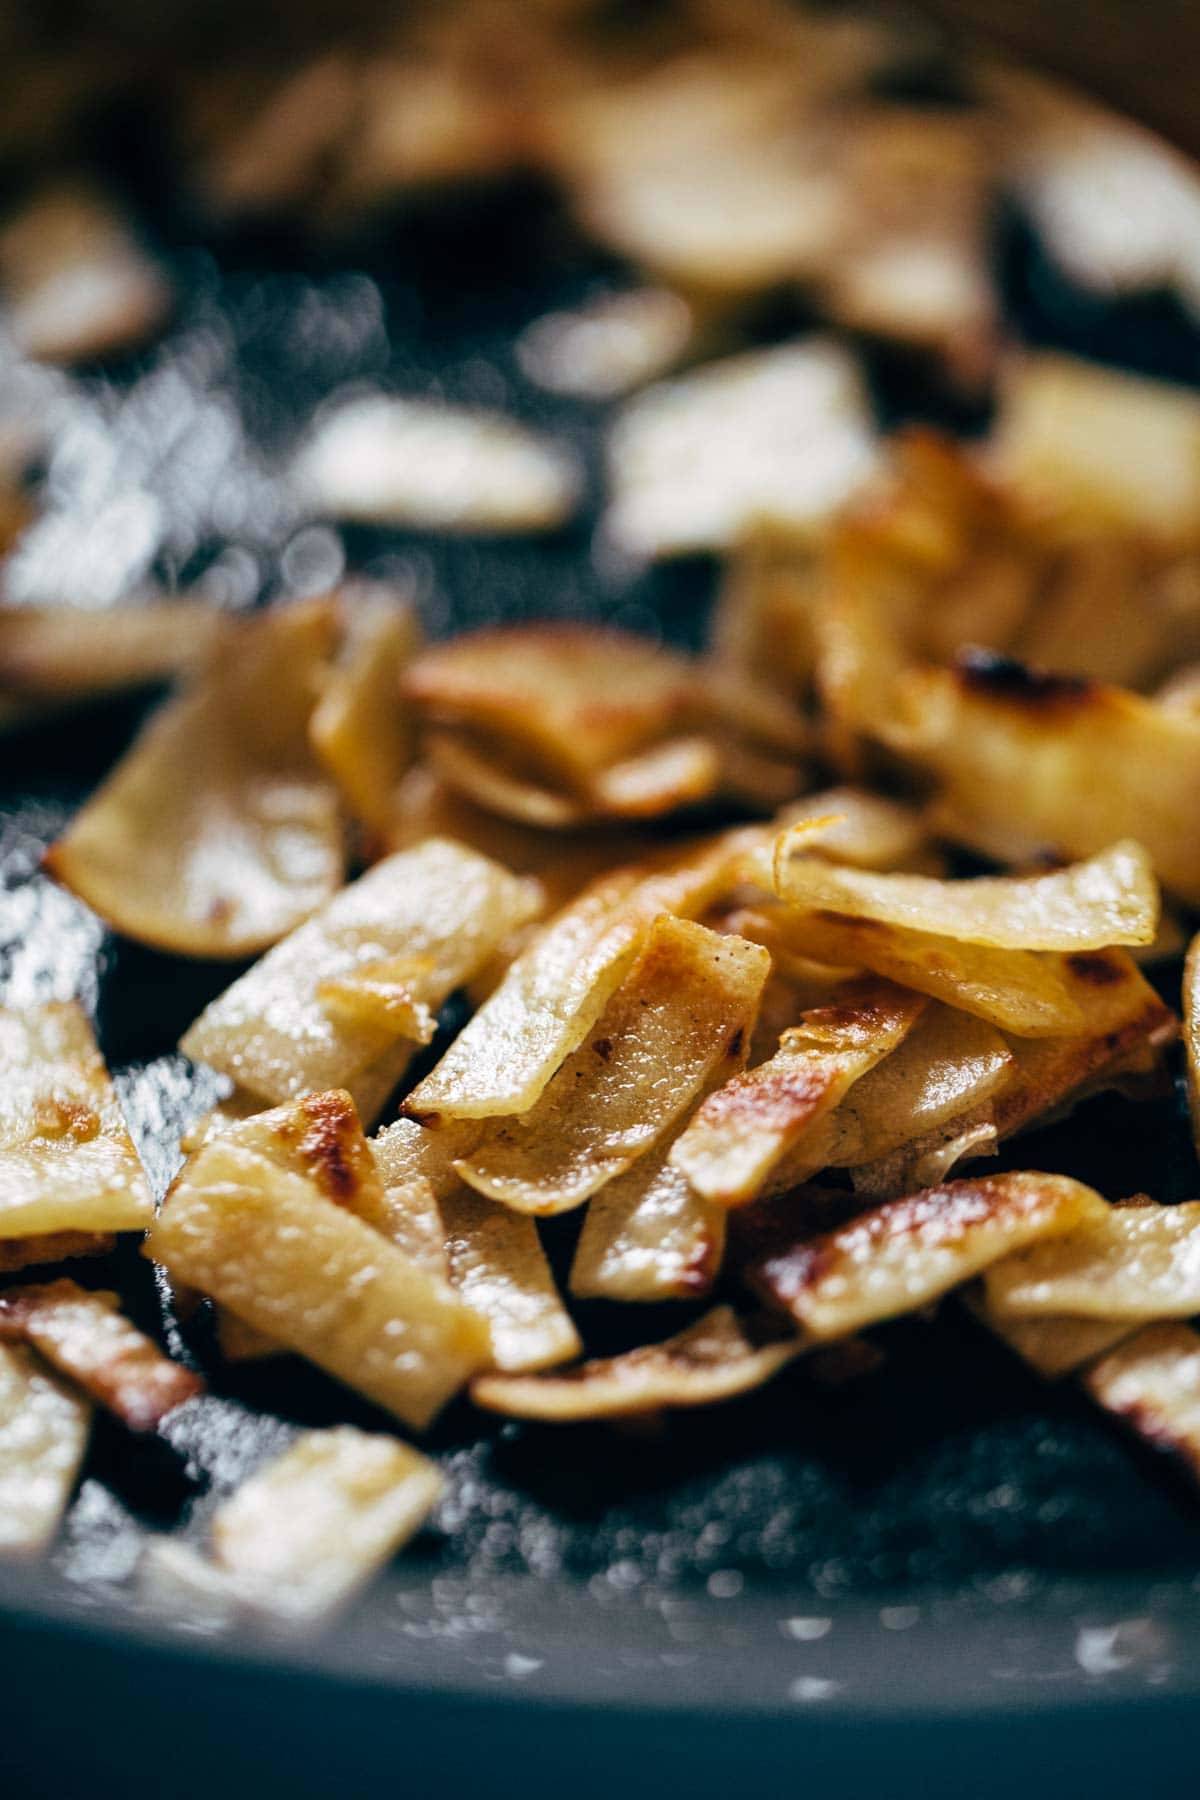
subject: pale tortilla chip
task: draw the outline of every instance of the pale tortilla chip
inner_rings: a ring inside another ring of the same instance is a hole
[[[487,961],[510,931],[531,916],[539,900],[536,890],[490,861],[449,841],[435,839],[385,860],[336,896],[322,912],[293,933],[215,1000],[183,1037],[184,1051],[270,1100],[277,1101],[349,1085],[366,1116],[378,1107],[398,1078],[414,1024],[398,1030],[396,1019],[376,1012],[347,1015],[345,1008],[323,1006],[319,991],[324,982],[345,980],[388,957],[410,958],[412,1001],[432,1014],[452,991]],[[357,1083],[390,1057],[395,1067],[387,1087],[368,1103]]]
[[[735,1067],[744,1055],[770,962],[760,947],[663,914],[651,927],[641,954],[578,1051],[566,1060],[531,1110],[519,1118],[492,1122],[471,1154],[455,1166],[475,1189],[520,1210],[546,1214],[577,1206],[651,1148],[731,1058]]]
[[[801,1352],[800,1340],[755,1330],[724,1305],[673,1338],[608,1359],[584,1363],[563,1372],[524,1376],[493,1374],[476,1378],[470,1394],[478,1406],[514,1417],[558,1423],[615,1417],[667,1408],[684,1408],[718,1403],[762,1385]]]
[[[402,672],[417,650],[421,633],[414,611],[382,587],[352,585],[340,595],[346,620],[346,643],[308,722],[313,751],[337,786],[347,810],[374,841],[386,838],[394,813],[396,788],[416,749],[415,722],[397,693]]]
[[[316,601],[272,610],[225,635],[203,677],[157,712],[125,757],[46,855],[46,868],[118,929],[137,940],[177,954],[232,959],[255,954],[288,932],[335,891],[343,874],[343,852],[335,793],[312,759],[307,740],[308,721],[321,669],[331,645],[335,616],[326,604]]]
[[[581,1354],[582,1343],[557,1291],[534,1221],[459,1185],[441,1199],[450,1279],[463,1301],[486,1320],[491,1334],[493,1367],[508,1372],[526,1372],[551,1367]]]
[[[22,1346],[0,1343],[0,1557],[35,1554],[45,1548],[54,1537],[71,1497],[89,1439],[92,1415],[91,1403],[51,1371],[32,1352]]]

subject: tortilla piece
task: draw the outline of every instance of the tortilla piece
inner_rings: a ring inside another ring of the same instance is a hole
[[[1146,983],[1140,996],[1131,986],[1129,1016],[1105,1031],[1061,1038],[1025,1039],[1010,1037],[1007,1041],[1013,1060],[1012,1078],[994,1102],[997,1131],[1005,1139],[1052,1114],[1060,1115],[1080,1100],[1110,1085],[1118,1085],[1132,1058],[1148,1057],[1150,1069],[1157,1065],[1177,1034],[1175,1018]]]
[[[774,1169],[839,1102],[852,1085],[898,1046],[919,1019],[926,1003],[918,996],[876,981],[848,986],[833,1005],[812,1010],[782,1036],[775,1056],[709,1095],[672,1148],[671,1160],[703,1198],[727,1206],[745,1204],[765,1184]]]
[[[752,827],[715,838],[656,869],[629,867],[600,878],[555,916],[511,966],[498,987],[465,1027],[434,1069],[410,1094],[404,1109],[414,1117],[441,1115],[457,1118],[509,1116],[528,1113],[561,1063],[583,1042],[627,972],[651,923],[663,911],[688,918],[704,911],[734,878],[739,856],[764,840],[764,831]]]
[[[1004,1318],[989,1312],[981,1295],[970,1294],[966,1303],[984,1325],[1045,1379],[1054,1381],[1076,1372],[1137,1331],[1140,1323],[1132,1320],[1109,1320],[1054,1316],[1031,1318]]]
[[[400,701],[397,686],[420,641],[420,627],[413,609],[376,584],[352,584],[341,596],[346,617],[346,642],[308,723],[313,751],[336,785],[349,814],[364,828],[372,842],[384,839],[392,822],[396,786],[415,753],[415,726],[411,713]]]
[[[813,856],[857,870],[892,871],[910,869],[925,863],[931,853],[928,827],[921,813],[911,806],[855,786],[837,786],[806,796],[786,807],[779,823],[789,827],[821,822],[823,828],[804,843],[797,835],[797,847],[805,847]]]
[[[447,840],[433,840],[380,862],[255,965],[208,1007],[181,1040],[185,1054],[212,1065],[242,1086],[277,1102],[354,1083],[399,1048],[397,1040],[427,1027],[371,1011],[347,1014],[346,1008],[321,1004],[322,984],[355,976],[385,958],[408,958],[411,1001],[430,1017],[455,988],[481,967],[513,928],[531,917],[539,900],[536,890],[493,863]]]
[[[1061,1243],[1032,1246],[987,1272],[986,1287],[988,1310],[998,1318],[1059,1315],[1109,1319],[1185,1318],[1200,1312],[1200,1201],[1168,1206],[1146,1205],[1112,1207],[1094,1219],[1087,1219]]]
[[[135,349],[163,326],[174,301],[167,274],[137,242],[127,224],[105,196],[88,184],[63,182],[37,191],[0,230],[0,282],[7,302],[7,327],[20,353],[39,360],[63,363],[79,362]]]
[[[584,796],[565,793],[517,773],[505,760],[504,747],[475,734],[428,729],[422,736],[422,750],[439,779],[479,808],[528,827],[546,831],[568,830],[586,823],[591,809]]]
[[[321,416],[293,463],[291,478],[296,494],[317,514],[335,519],[430,530],[487,533],[545,532],[566,523],[578,506],[582,478],[574,458],[566,449],[502,415],[429,400],[376,394],[337,402]]]
[[[1185,961],[1183,979],[1183,1013],[1187,1090],[1194,1142],[1200,1147],[1200,933],[1192,941]]]
[[[1174,1455],[1193,1478],[1200,1479],[1200,1334],[1185,1324],[1167,1322],[1148,1325],[1097,1362],[1083,1375],[1083,1384],[1091,1398],[1125,1424],[1152,1447]]]
[[[216,1509],[212,1523],[212,1561],[187,1544],[161,1538],[148,1546],[138,1572],[143,1599],[224,1625],[246,1610],[284,1625],[311,1627],[324,1624],[419,1530],[444,1489],[438,1466],[399,1440],[343,1426],[301,1433],[287,1452],[261,1468]]]
[[[701,803],[722,789],[742,795],[750,802],[772,805],[789,796],[800,782],[795,764],[781,764],[735,744],[723,745],[705,736],[671,738],[608,768],[596,776],[590,787],[590,802],[599,816],[627,819],[651,819]]]
[[[154,1432],[169,1411],[204,1390],[202,1378],[174,1362],[118,1312],[119,1296],[105,1292],[90,1292],[65,1278],[43,1285],[24,1285],[7,1289],[0,1296],[0,1339],[26,1343],[134,1432]]]
[[[508,1372],[529,1372],[569,1361],[582,1352],[581,1340],[561,1300],[534,1222],[459,1185],[441,1199],[451,1282],[465,1303],[486,1320],[491,1333],[493,1367]]]
[[[191,671],[211,654],[227,623],[209,604],[175,600],[126,605],[95,610],[75,606],[9,607],[0,612],[0,723],[17,723],[107,695],[151,685]]]
[[[445,1282],[381,1237],[379,1231],[323,1197],[313,1181],[277,1167],[259,1153],[217,1137],[193,1157],[169,1193],[148,1241],[147,1252],[179,1279],[203,1290],[255,1328],[303,1355],[416,1428],[423,1428],[474,1371],[487,1365],[490,1349],[486,1325],[459,1301]]]
[[[516,1120],[499,1120],[489,1126],[473,1152],[455,1166],[470,1186],[521,1211],[552,1214],[580,1204],[652,1147],[724,1065],[741,1059],[753,1025],[770,961],[762,948],[665,914],[651,926],[643,951],[579,1050],[566,1060],[531,1110]]]
[[[111,1233],[63,1231],[20,1238],[0,1238],[0,1275],[18,1272],[26,1268],[80,1258],[109,1255],[116,1248],[116,1236]]]
[[[798,1184],[798,1168],[853,1167],[873,1162],[919,1140],[996,1098],[1014,1076],[1014,1053],[1002,1035],[969,1014],[931,1002],[899,1045],[876,1066],[861,1077],[828,1116],[802,1138],[794,1155],[778,1171],[771,1187]]]
[[[153,1218],[152,1196],[87,1016],[75,1002],[48,1002],[28,1010],[0,1009],[0,1245],[58,1233],[87,1234],[143,1230]]]
[[[833,866],[808,853],[812,839],[807,823],[782,834],[775,852],[775,890],[783,900],[799,912],[833,911],[852,919],[871,920],[974,945],[1029,951],[1085,951],[1153,941],[1159,918],[1158,890],[1149,861],[1141,846],[1129,839],[1086,861],[1042,875],[977,877],[958,881],[941,881],[915,874],[883,873]]]
[[[852,1168],[851,1177],[855,1192],[865,1200],[881,1201],[896,1198],[941,1184],[960,1163],[995,1154],[999,1142],[992,1105],[986,1103],[968,1108],[881,1157]]]
[[[1066,1234],[1092,1216],[1103,1216],[1104,1203],[1094,1191],[1066,1177],[1036,1173],[1018,1173],[952,1182],[893,1200],[829,1233],[767,1255],[746,1272],[751,1287],[764,1301],[785,1311],[811,1339],[841,1338],[865,1327],[921,1308],[1009,1253],[1042,1238]]]
[[[560,785],[582,789],[605,771],[696,718],[701,701],[697,675],[686,659],[632,633],[582,624],[544,622],[479,630],[429,648],[405,671],[404,692],[428,720],[485,734],[493,741],[506,744]]]
[[[481,1407],[513,1417],[558,1423],[617,1417],[657,1410],[709,1405],[743,1394],[763,1384],[801,1352],[800,1340],[772,1334],[740,1319],[731,1307],[721,1306],[673,1338],[611,1358],[591,1361],[560,1372],[525,1376],[490,1374],[476,1378],[470,1396]]]
[[[643,1302],[698,1298],[710,1291],[720,1271],[725,1246],[727,1210],[698,1194],[682,1171],[671,1162],[670,1146],[651,1152],[589,1201],[568,1280],[571,1292],[579,1298]]]
[[[828,911],[796,915],[791,940],[802,953],[826,963],[861,967],[983,1019],[1018,1037],[1042,1038],[1106,1030],[1126,1020],[1146,984],[1126,952],[1115,949],[1070,954],[995,949]]]
[[[751,525],[762,521],[812,535],[879,470],[881,454],[859,368],[850,353],[832,340],[813,337],[733,357],[649,389],[626,404],[610,429],[607,456],[611,499],[600,530],[625,556],[655,558],[729,547]]]
[[[1073,856],[1087,855],[1129,836],[1145,847],[1164,886],[1188,902],[1200,901],[1200,854],[1190,829],[1191,798],[1200,775],[1200,720],[1161,708],[1137,694],[1032,672],[1000,658],[972,654],[952,670],[911,669],[879,715],[905,721],[899,731],[885,730],[901,753],[934,776],[940,793],[932,824],[942,835],[1013,862],[1047,851]]]
[[[225,635],[203,677],[156,713],[125,757],[46,854],[45,867],[124,934],[166,951],[199,957],[236,958],[255,954],[292,929],[336,890],[343,873],[343,853],[335,793],[312,759],[307,740],[308,718],[336,621],[329,605],[313,601],[266,612]]]
[[[0,1556],[33,1555],[44,1549],[54,1537],[71,1497],[90,1436],[92,1409],[90,1402],[57,1376],[27,1348],[0,1342]]]
[[[1003,385],[999,414],[990,449],[992,463],[1020,503],[1064,533],[1081,535],[1114,529],[1171,546],[1194,546],[1200,536],[1200,400],[1191,390],[1058,354],[1045,352],[1014,359]]]
[[[693,342],[697,323],[693,308],[679,295],[665,288],[644,287],[596,296],[573,311],[551,312],[524,328],[516,343],[517,361],[527,378],[546,390],[583,399],[602,400],[618,397],[665,373],[682,358]]]

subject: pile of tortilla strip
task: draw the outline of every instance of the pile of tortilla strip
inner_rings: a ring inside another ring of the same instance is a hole
[[[869,100],[890,68],[933,53],[877,23],[714,4],[681,8],[663,43],[611,41],[585,5],[522,8],[522,82],[496,79],[511,7],[417,8],[404,46],[194,84],[182,112],[197,167],[229,207],[297,206],[322,219],[390,192],[554,162],[586,227],[654,281],[580,315],[541,321],[523,345],[531,371],[562,389],[610,397],[654,380],[614,415],[603,535],[633,558],[720,550],[724,581],[702,655],[589,623],[515,623],[428,645],[405,598],[365,581],[238,618],[166,598],[109,615],[28,607],[0,611],[0,722],[6,729],[99,694],[168,680],[173,690],[46,857],[48,871],[120,934],[167,954],[248,964],[187,1029],[181,1049],[224,1080],[224,1099],[192,1128],[158,1214],[86,1013],[71,1001],[0,1013],[0,1551],[28,1554],[51,1542],[74,1489],[96,1407],[149,1434],[204,1386],[87,1279],[87,1259],[133,1233],[170,1279],[178,1312],[211,1312],[219,1361],[302,1357],[419,1436],[456,1396],[517,1421],[618,1421],[736,1399],[798,1361],[869,1367],[875,1326],[959,1304],[1047,1381],[1076,1379],[1099,1407],[1200,1473],[1200,1203],[1098,1192],[1052,1169],[988,1173],[1000,1146],[1108,1088],[1140,1101],[1169,1091],[1180,1035],[1200,1130],[1200,938],[1175,977],[1200,900],[1200,398],[1181,389],[1002,344],[984,264],[984,214],[1019,172],[1077,278],[1109,292],[1200,281],[1198,177],[1137,131],[1010,72],[980,66],[952,109]],[[346,1427],[304,1432],[215,1510],[207,1544],[153,1539],[140,1569],[147,1596],[231,1616],[314,1621],[329,1614],[421,1526],[441,1494],[437,1463],[398,1437]],[[549,530],[578,504],[575,472],[517,424],[422,401],[358,400],[320,421],[289,474],[315,512],[479,531]],[[926,428],[879,434],[850,342],[820,336],[725,357],[740,307],[783,282],[805,285],[834,321],[916,345],[999,385],[994,428],[969,447]],[[1079,191],[1097,145],[1173,214],[1163,242],[1116,245]],[[47,294],[24,314],[28,354],[71,358],[32,325],[54,308],[89,347],[84,288],[142,330],[166,300],[139,264],[133,306],[118,279]],[[588,1359],[573,1305],[680,1302],[682,1329],[621,1355]],[[540,1222],[573,1211],[579,1226],[558,1280]],[[7,303],[29,270],[9,235],[0,263]],[[109,232],[106,251],[130,272],[132,241]]]

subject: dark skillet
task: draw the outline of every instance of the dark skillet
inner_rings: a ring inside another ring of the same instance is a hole
[[[680,1418],[662,1438],[513,1428],[455,1409],[433,1435],[451,1490],[436,1523],[336,1631],[318,1642],[215,1641],[155,1626],[130,1606],[126,1582],[145,1531],[202,1525],[206,1507],[295,1422],[380,1418],[313,1374],[266,1368],[235,1375],[211,1355],[202,1320],[184,1346],[210,1373],[211,1397],[179,1412],[161,1444],[138,1445],[104,1423],[51,1571],[0,1572],[0,1769],[12,1794],[460,1794],[723,1793],[750,1782],[766,1791],[916,1794],[1118,1794],[1191,1767],[1191,1703],[1200,1699],[1200,1506],[1163,1467],[1116,1438],[1068,1389],[1043,1388],[951,1308],[938,1323],[881,1333],[885,1366],[853,1387],[822,1391],[802,1368],[741,1406]],[[507,406],[578,441],[595,469],[601,411],[546,401],[520,379],[512,338],[524,321],[615,276],[575,243],[544,196],[521,193],[409,229],[402,255],[383,226],[337,261],[308,261],[286,242],[251,240],[201,250],[142,193],[185,286],[183,310],[164,348],[82,382],[123,462],[164,505],[167,538],[154,573],[177,586],[200,580],[264,592],[328,571],[330,539],[280,520],[267,482],[230,534],[220,523],[248,488],[239,448],[205,461],[203,436],[229,397],[244,445],[278,452],[324,394],[354,378]],[[10,998],[78,991],[91,1006],[154,1180],[170,1177],[179,1130],[207,1097],[172,1045],[229,970],[178,963],[113,939],[36,873],[39,851],[129,738],[138,709],[114,707],[8,741],[0,752],[0,966]],[[431,630],[546,612],[605,616],[694,644],[702,634],[713,570],[695,563],[633,580],[592,566],[588,522],[546,545],[425,541],[361,529],[343,536],[353,569],[412,573]],[[1166,302],[1105,311],[1065,292],[1015,224],[1001,250],[1012,314],[1025,334],[1191,381],[1200,375],[1199,341]],[[1106,1099],[1018,1148],[1020,1163],[1079,1173],[1114,1194],[1145,1187],[1168,1199],[1200,1191],[1181,1109]],[[883,416],[948,416],[918,384],[882,364],[875,369]],[[149,1268],[130,1253],[113,1275],[151,1323],[164,1324]],[[631,1324],[593,1307],[584,1321],[592,1345],[614,1345]],[[114,146],[126,169],[153,163],[128,136]],[[634,1319],[645,1338],[671,1329],[666,1311]],[[63,513],[83,520],[68,484]]]

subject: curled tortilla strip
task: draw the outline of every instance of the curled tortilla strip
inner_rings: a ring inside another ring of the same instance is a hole
[[[672,1148],[671,1160],[703,1198],[728,1206],[744,1204],[763,1186],[773,1171],[839,1102],[852,1085],[897,1047],[919,1019],[925,1005],[923,998],[885,983],[870,981],[847,987],[833,1004],[812,1010],[783,1035],[774,1057],[709,1095]]]
[[[528,827],[544,831],[568,830],[587,822],[590,805],[583,796],[564,793],[515,772],[504,760],[504,749],[474,734],[428,729],[422,739],[424,753],[439,778],[476,807]]]
[[[1170,545],[1194,546],[1200,536],[1200,401],[1191,390],[1058,354],[1043,353],[1016,358],[1007,374],[991,450],[992,463],[1024,506],[1065,533],[1081,535],[1115,529]]]
[[[218,1136],[193,1156],[170,1192],[148,1240],[147,1253],[164,1264],[174,1277],[207,1293],[256,1329],[297,1352],[417,1428],[423,1428],[467,1379],[489,1361],[487,1326],[455,1296],[444,1280],[383,1239],[377,1229],[326,1199],[312,1180],[278,1167],[256,1152]]]
[[[832,1231],[768,1253],[745,1272],[752,1289],[769,1303],[788,1313],[809,1337],[820,1340],[846,1336],[867,1326],[919,1309],[1007,1254],[1041,1238],[1063,1235],[1093,1216],[1103,1216],[1104,1202],[1093,1190],[1065,1177],[1035,1173],[1018,1173],[952,1182],[893,1200]]]
[[[134,1432],[152,1432],[173,1408],[204,1390],[201,1377],[172,1361],[118,1311],[119,1299],[115,1294],[87,1291],[65,1277],[49,1284],[12,1287],[0,1294],[0,1339],[26,1343]]]
[[[1021,861],[1046,850],[1082,857],[1130,836],[1145,847],[1164,886],[1187,902],[1200,901],[1200,851],[1190,827],[1192,798],[1200,775],[1200,719],[1166,709],[1137,694],[1067,678],[1036,674],[1013,662],[981,653],[963,657],[954,669],[911,668],[878,704],[883,736],[937,782],[938,798],[931,823],[942,835],[1008,861]]]
[[[190,671],[211,654],[227,622],[207,603],[174,600],[95,610],[72,606],[12,607],[0,611],[0,722],[18,724],[56,710],[115,693],[147,686]]]
[[[406,1043],[427,1033],[427,1021],[450,993],[488,960],[509,932],[532,916],[539,898],[535,889],[488,860],[452,842],[435,839],[379,863],[257,963],[208,1007],[181,1041],[185,1052],[270,1100],[279,1101],[344,1085],[351,1088],[366,1114],[372,1110],[356,1084],[385,1058],[400,1056],[393,1083],[402,1068]],[[383,1010],[322,1004],[322,984],[360,979],[386,959],[407,958],[411,1007],[425,1010],[407,1021]]]
[[[853,1167],[851,1176],[856,1194],[877,1201],[896,1198],[941,1184],[960,1163],[996,1154],[998,1139],[993,1107],[987,1103],[967,1108],[880,1158]]]
[[[92,1416],[91,1403],[55,1374],[25,1347],[0,1342],[0,1556],[31,1555],[43,1550],[53,1538],[69,1503],[88,1443]]]
[[[772,806],[791,795],[800,781],[794,764],[779,763],[734,744],[724,746],[707,737],[698,735],[669,739],[601,772],[591,784],[590,799],[598,815],[624,819],[649,819],[698,804],[723,788],[745,796],[748,801]]]
[[[1113,1207],[1094,1218],[1088,1218],[1063,1241],[1030,1246],[987,1272],[986,1291],[989,1312],[999,1318],[1059,1315],[1109,1319],[1186,1318],[1200,1312],[1200,1200],[1165,1207],[1151,1203]]]
[[[1043,1378],[1054,1381],[1076,1372],[1139,1330],[1139,1321],[1093,1319],[1059,1316],[1016,1318],[1000,1317],[990,1312],[981,1294],[969,1293],[965,1302],[979,1320]]]
[[[581,1298],[644,1302],[699,1298],[710,1291],[721,1268],[726,1236],[727,1209],[703,1198],[670,1160],[670,1147],[653,1151],[593,1197],[589,1203],[568,1280],[571,1292]]]
[[[486,1320],[491,1333],[493,1367],[511,1373],[534,1371],[569,1361],[582,1352],[582,1343],[557,1291],[534,1221],[459,1185],[441,1200],[450,1278],[463,1301]]]
[[[1004,1139],[1050,1115],[1061,1115],[1078,1101],[1110,1085],[1118,1085],[1131,1066],[1142,1068],[1144,1058],[1149,1072],[1161,1065],[1164,1054],[1177,1035],[1177,1021],[1147,983],[1139,992],[1129,984],[1130,1009],[1128,1016],[1100,1032],[1060,1038],[1009,1038],[1007,1042],[1013,1061],[1012,1077],[993,1102],[997,1132]]]
[[[1085,1371],[1082,1382],[1091,1398],[1154,1448],[1174,1455],[1194,1479],[1200,1480],[1200,1334],[1184,1323],[1166,1322],[1145,1326]]]
[[[732,1308],[721,1305],[676,1337],[611,1358],[587,1362],[567,1370],[528,1376],[489,1374],[476,1378],[470,1396],[481,1407],[513,1417],[559,1423],[623,1416],[666,1408],[686,1408],[717,1403],[761,1386],[800,1353],[801,1341],[739,1318]]]
[[[911,869],[924,864],[931,855],[927,822],[917,808],[855,786],[839,786],[811,794],[787,806],[779,823],[794,827],[821,821],[821,832],[810,837],[806,845],[797,834],[796,849],[809,851],[813,856],[856,869],[882,871]]]
[[[433,530],[475,532],[542,532],[560,527],[576,510],[581,485],[579,468],[570,452],[502,415],[426,400],[377,394],[339,402],[320,419],[293,463],[291,481],[302,500],[319,514],[333,518]]]
[[[7,303],[7,326],[21,353],[39,360],[70,363],[134,349],[162,328],[174,300],[166,273],[136,241],[126,223],[100,192],[82,183],[64,184],[40,190],[0,230],[0,281]]]
[[[1104,1030],[1123,1022],[1146,984],[1127,953],[1119,949],[1071,953],[1000,950],[828,911],[796,915],[791,940],[801,953],[829,964],[864,967],[888,979],[973,1014],[1016,1036],[1038,1038]]]
[[[701,704],[697,675],[686,659],[632,633],[581,624],[544,622],[480,630],[428,648],[405,672],[404,692],[425,718],[442,725],[479,732],[544,773],[550,783],[583,789],[598,775],[694,720]]]
[[[443,1477],[435,1464],[408,1445],[389,1437],[344,1426],[301,1433],[287,1452],[261,1468],[216,1509],[212,1523],[212,1561],[188,1545],[161,1538],[148,1547],[138,1572],[142,1597],[175,1613],[201,1613],[223,1622],[246,1610],[286,1625],[311,1627],[325,1623],[418,1531],[443,1491]]]
[[[607,454],[611,499],[600,529],[612,544],[631,558],[656,558],[727,547],[760,520],[812,535],[879,470],[881,454],[862,377],[853,355],[831,340],[815,337],[739,355],[645,390],[624,406],[611,429]]]
[[[1187,1090],[1194,1142],[1200,1147],[1200,934],[1191,941],[1185,962],[1183,980],[1183,1021]]]
[[[415,723],[397,695],[401,673],[417,650],[421,632],[413,609],[380,586],[352,585],[340,595],[346,622],[346,642],[310,718],[309,732],[314,754],[335,783],[349,813],[373,840],[385,840],[392,821],[396,788],[415,751]]]
[[[460,1033],[436,1067],[410,1094],[404,1109],[413,1116],[443,1115],[456,1118],[509,1116],[528,1112],[560,1065],[583,1042],[627,972],[651,923],[663,911],[687,918],[704,912],[735,879],[739,859],[766,839],[763,829],[751,827],[722,835],[655,869],[630,867],[599,878],[556,915],[516,959],[497,988]]]
[[[312,759],[306,733],[317,682],[332,641],[334,614],[326,604],[314,601],[269,611],[224,636],[204,676],[157,712],[121,762],[46,855],[46,868],[124,934],[163,950],[200,957],[233,958],[255,954],[292,929],[337,889],[344,865],[335,793]]]
[[[974,945],[1029,951],[1083,951],[1152,942],[1159,921],[1158,891],[1149,859],[1139,844],[1128,839],[1083,862],[1039,876],[986,876],[949,882],[907,873],[880,873],[834,865],[808,854],[812,838],[807,822],[782,834],[775,851],[775,892],[798,912],[834,911],[847,918],[871,920]]]
[[[153,1217],[153,1199],[88,1019],[75,1002],[51,1002],[26,1010],[0,1009],[0,1243],[62,1233],[91,1234],[145,1229]]]
[[[614,399],[667,372],[688,351],[696,332],[695,312],[685,299],[666,288],[645,287],[598,295],[573,311],[548,313],[525,328],[516,342],[516,358],[528,379],[549,391],[586,399]]]
[[[663,914],[651,927],[642,952],[579,1050],[565,1061],[531,1110],[516,1119],[492,1122],[471,1154],[456,1165],[464,1180],[477,1190],[521,1211],[551,1214],[580,1204],[652,1147],[724,1065],[739,1063],[751,1033],[770,959],[760,947]]]

